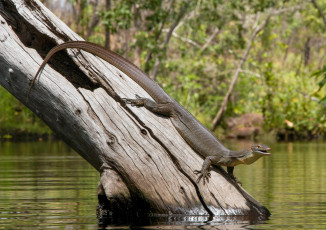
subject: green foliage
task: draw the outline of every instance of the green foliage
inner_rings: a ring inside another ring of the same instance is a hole
[[[311,84],[311,80],[307,77],[307,73],[303,73],[302,75],[297,75],[294,71],[290,72],[284,72],[280,70],[281,75],[278,76],[272,75],[279,84],[275,85],[268,84],[268,79],[266,79],[267,85],[272,89],[276,89],[278,91],[266,89],[267,93],[265,98],[260,98],[264,109],[264,114],[266,119],[265,123],[268,129],[287,129],[292,128],[296,131],[308,135],[309,133],[314,134],[319,134],[326,129],[325,117],[318,108],[319,107],[318,102],[311,100],[310,94],[315,88],[315,84]]]
[[[10,134],[23,133],[27,133],[48,134],[52,131],[42,122],[26,107],[16,99],[8,92],[4,88],[0,87],[0,137],[8,139],[12,138]]]
[[[316,63],[312,61],[310,66],[302,67],[302,59],[301,55],[307,35],[313,34],[313,28],[305,27],[308,17],[298,18],[292,14],[272,18],[272,22],[260,33],[236,85],[229,102],[225,117],[240,115],[246,113],[260,113],[264,115],[266,130],[280,130],[291,129],[304,135],[320,134],[326,131],[325,108],[313,98],[317,83],[309,77],[309,73]],[[158,78],[164,88],[178,101],[186,107],[208,126],[216,114],[228,87],[237,62],[241,57],[250,31],[239,23],[237,16],[231,16],[235,21],[226,26],[222,27],[218,42],[209,47],[204,55],[196,56],[196,50],[189,45],[184,43],[172,46],[178,47],[179,59],[174,54],[174,59],[167,61],[160,75],[165,77]],[[198,41],[206,41],[210,22],[204,25],[203,16],[200,22],[195,21],[190,25],[195,27],[192,39]],[[245,10],[232,1],[233,7],[230,11]],[[203,6],[207,19],[209,19],[209,9]],[[307,7],[302,15],[314,9]],[[265,11],[262,7],[252,11]],[[278,23],[286,17],[287,22]],[[324,85],[326,81],[320,81],[319,85]],[[314,21],[310,19],[310,26]],[[268,3],[266,7],[272,7]],[[316,24],[317,30],[320,24]],[[319,94],[325,95],[318,90]]]
[[[316,71],[311,75],[318,78],[322,78],[321,79],[319,83],[318,82],[319,88],[315,93],[315,95],[317,95],[321,92],[322,88],[326,85],[326,65],[320,70]],[[324,97],[320,99],[321,104],[322,103],[326,103],[326,96],[324,96]]]
[[[118,4],[113,10],[109,10],[102,13],[101,16],[102,22],[112,33],[116,33],[119,30],[124,29],[128,29],[131,25],[133,15],[131,9],[132,5],[132,1],[122,1],[118,3]]]
[[[159,59],[159,69],[156,80],[169,94],[193,113],[205,125],[210,126],[222,102],[238,64],[242,58],[255,27],[261,24],[270,12],[284,9],[284,12],[271,17],[268,24],[257,36],[253,42],[248,58],[243,66],[223,118],[241,115],[245,113],[259,113],[264,116],[266,131],[277,131],[290,129],[300,133],[320,134],[326,132],[326,66],[322,68],[325,58],[326,27],[318,12],[310,1],[292,0],[294,1],[252,0],[237,1],[207,0],[196,1],[178,0],[165,1],[161,0],[119,0],[111,2],[111,9],[107,11],[105,6],[97,8],[100,22],[95,28],[93,35],[87,39],[103,45],[105,41],[104,30],[109,29],[112,40],[111,48],[140,65],[145,72],[150,74]],[[1,128],[18,121],[30,123],[31,129],[44,126],[33,126],[34,118],[29,112],[16,112],[17,102],[6,104],[1,100],[2,115],[0,119]],[[74,8],[80,2],[81,14],[77,19],[83,30],[87,30],[94,10],[88,0],[69,0]],[[168,33],[178,18],[180,11],[186,3],[187,9],[168,43],[166,43]],[[320,8],[325,12],[326,2],[319,1]],[[293,8],[301,6],[300,10]],[[210,37],[217,31],[216,36]],[[30,129],[24,126],[24,130]]]

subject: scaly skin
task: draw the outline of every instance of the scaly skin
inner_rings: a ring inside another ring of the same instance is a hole
[[[61,44],[53,48],[47,55],[40,67],[33,80],[28,93],[29,95],[37,77],[48,61],[56,52],[68,48],[79,48],[95,55],[105,60],[123,72],[143,88],[154,100],[139,97],[135,99],[126,99],[126,102],[134,106],[141,107],[143,106],[154,113],[169,117],[177,130],[187,143],[199,154],[205,159],[202,169],[193,172],[199,175],[197,182],[199,183],[201,179],[208,182],[210,176],[209,169],[211,164],[223,166],[227,166],[230,176],[235,179],[233,175],[233,167],[239,164],[251,164],[262,156],[270,154],[266,152],[271,149],[265,145],[252,146],[250,150],[232,151],[227,148],[217,139],[215,135],[211,132],[183,107],[164,92],[164,90],[155,82],[151,79],[141,70],[129,61],[117,54],[92,43],[81,41],[75,41]]]

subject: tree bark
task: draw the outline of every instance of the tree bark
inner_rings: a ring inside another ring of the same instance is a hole
[[[214,30],[212,34],[207,40],[203,46],[201,48],[199,52],[200,53],[202,53],[210,44],[213,40],[221,31],[220,29],[216,27],[215,29],[214,27]]]
[[[159,39],[163,31],[164,26],[167,20],[168,16],[167,17],[166,16],[162,22],[161,20],[160,27],[159,31],[156,33],[155,37],[155,41],[156,43]],[[152,50],[149,49],[146,56],[144,63],[145,63],[145,72],[146,74],[149,70],[149,61],[151,60],[152,56]],[[170,2],[167,10],[167,14],[169,15],[171,10],[173,6],[175,1],[173,0],[171,1]]]
[[[105,26],[105,48],[110,49],[111,45],[111,37],[110,39],[111,32],[109,27],[107,26]],[[106,11],[110,11],[111,9],[111,0],[106,0]]]
[[[98,12],[99,3],[98,0],[94,0],[96,1],[91,1],[90,4],[91,4],[93,9],[92,10],[92,15],[89,26],[88,25],[87,32],[87,38],[89,38],[93,33],[95,28],[98,24],[100,22],[100,18]]]
[[[322,10],[317,3],[316,0],[312,0],[312,3],[316,9],[317,9],[325,24],[326,24],[326,18]]]
[[[185,2],[181,7],[181,8],[175,20],[170,27],[168,32],[162,45],[163,54],[162,55],[164,58],[167,48],[168,44],[173,33],[173,32],[182,18],[185,14],[189,5],[189,3]],[[159,57],[156,57],[155,63],[153,68],[152,77],[155,80],[158,73],[159,68],[161,61]]]
[[[136,94],[145,97],[150,97],[144,90],[123,73],[99,58],[85,52],[72,49],[60,52],[53,57],[34,86],[27,102],[26,97],[31,81],[47,52],[57,44],[67,41],[82,39],[57,18],[37,0],[2,0],[0,6],[0,84],[28,107],[43,120],[100,173],[99,197],[104,197],[113,211],[125,213],[127,210],[144,214],[152,213],[157,214],[218,215],[223,218],[236,215],[240,218],[267,217],[270,213],[239,186],[219,167],[213,167],[211,181],[206,185],[194,183],[197,178],[193,171],[202,167],[203,159],[191,149],[175,129],[170,120],[157,116],[142,108],[127,107],[121,98],[134,98]]]

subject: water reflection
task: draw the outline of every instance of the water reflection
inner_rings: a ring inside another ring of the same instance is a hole
[[[325,178],[326,174],[326,143],[313,143],[287,143],[273,144],[272,156],[256,162],[251,168],[241,166],[237,170],[240,180],[242,180],[245,189],[271,211],[272,215],[270,219],[264,227],[264,229],[287,228],[293,228],[326,229],[326,182]]]
[[[190,228],[199,229],[197,228],[205,229],[213,227],[215,229],[218,225],[220,230],[221,226],[224,229],[245,229],[249,226],[257,224],[264,224],[265,222],[256,218],[251,220],[246,216],[216,216],[212,219],[208,216],[195,216],[173,215],[162,215],[158,216],[154,216],[146,217],[147,218],[137,217],[124,216],[114,217],[109,217],[105,219],[100,220],[99,226],[104,228],[109,226],[109,228],[113,227],[117,228],[118,227],[125,228],[123,227],[130,226],[139,228],[162,229],[175,229]]]
[[[0,147],[0,229],[4,227],[14,229],[36,228],[43,229],[63,226],[74,229],[87,228],[91,225],[97,227],[95,212],[96,204],[96,192],[98,175],[96,171],[68,147],[60,142],[54,143],[2,143]]]
[[[96,215],[98,173],[85,161],[62,142],[12,143],[0,143],[0,229],[44,229],[49,228],[82,229],[96,229],[100,227]],[[256,223],[243,219],[228,217],[216,218],[211,221],[206,220],[205,217],[182,217],[178,216],[158,217],[142,220],[137,217],[127,221],[127,226],[125,220],[121,217],[120,221],[116,219],[110,219],[103,226],[109,224],[111,228],[138,226],[145,228],[178,229],[182,228],[193,229],[199,228],[207,229],[219,227],[225,229],[282,229],[293,228],[326,229],[326,143],[290,143],[272,144],[266,143],[272,147],[272,155],[261,159],[250,166],[237,166],[234,173],[243,183],[243,187],[254,197],[270,210],[272,215],[269,220]],[[230,147],[239,149],[251,144],[246,142],[242,143],[229,143]]]

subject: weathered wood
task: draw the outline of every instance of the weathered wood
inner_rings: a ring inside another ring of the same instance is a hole
[[[37,0],[1,0],[0,8],[0,84],[21,101],[42,119],[72,147],[101,173],[99,192],[110,200],[120,201],[128,204],[132,203],[135,210],[146,213],[202,215],[214,214],[215,215],[268,216],[269,212],[229,178],[225,171],[217,167],[213,169],[210,184],[195,184],[196,176],[193,171],[202,167],[203,159],[190,148],[175,129],[169,120],[155,115],[142,108],[128,108],[121,98],[134,98],[136,94],[145,97],[149,97],[146,92],[122,72],[100,59],[83,51],[71,50],[58,53],[45,68],[31,92],[30,99],[26,100],[27,92],[32,79],[47,52],[54,46],[65,41],[81,39]]]

